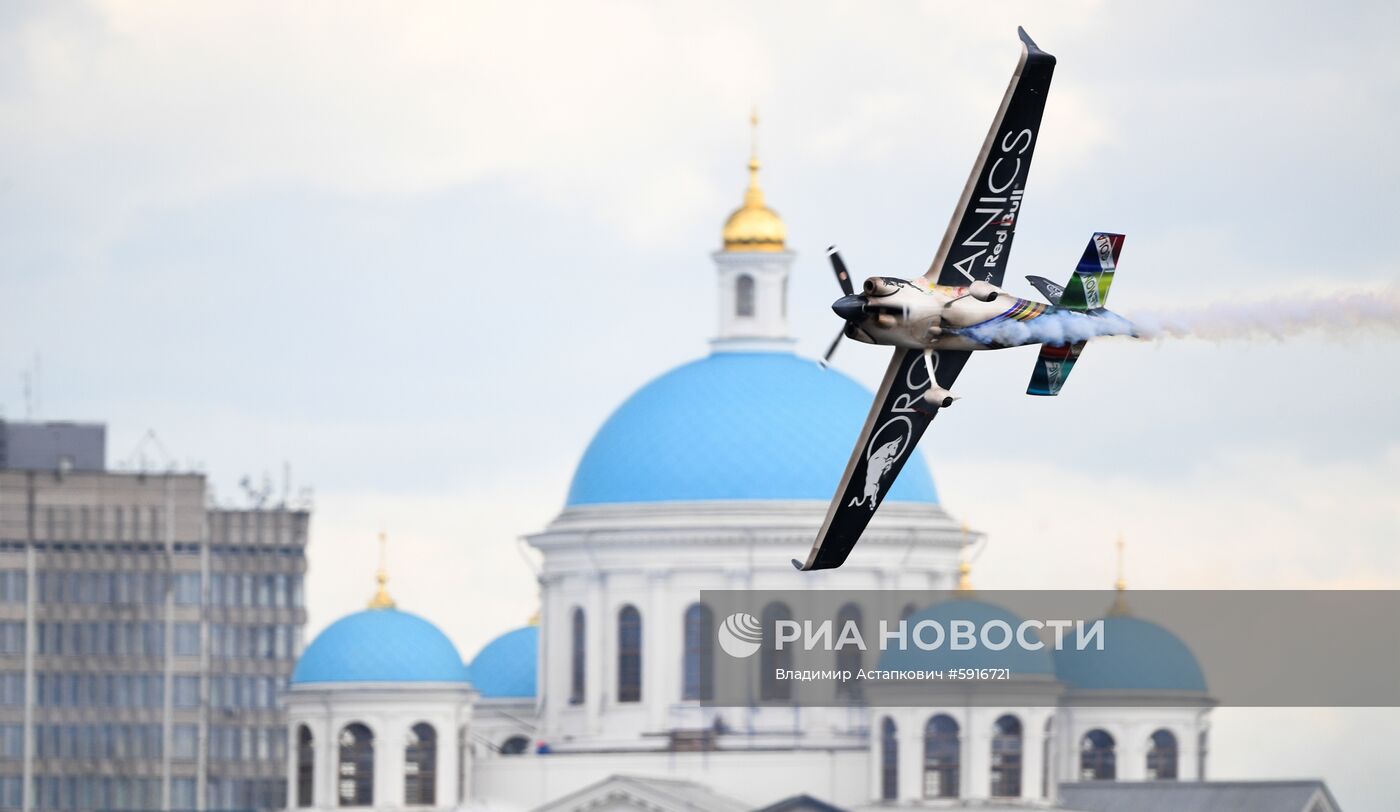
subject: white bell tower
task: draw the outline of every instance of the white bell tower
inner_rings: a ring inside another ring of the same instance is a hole
[[[730,215],[722,229],[723,249],[712,254],[717,267],[719,287],[719,309],[718,332],[712,341],[713,351],[790,351],[795,340],[790,336],[787,315],[788,278],[795,254],[787,250],[785,225],[776,213],[766,205],[758,180],[759,164],[756,153],[756,131],[758,119],[756,111],[751,117],[752,139],[748,186],[744,194],[743,204]]]

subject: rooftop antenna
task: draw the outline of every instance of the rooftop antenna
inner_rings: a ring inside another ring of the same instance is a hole
[[[175,470],[177,466],[176,460],[163,445],[153,429],[147,429],[129,455],[120,465],[121,468],[142,471],[148,471],[146,452],[148,447],[153,447],[163,460],[165,468],[169,470]]]
[[[37,420],[40,410],[41,374],[41,356],[36,352],[33,357],[32,365],[21,373],[26,420]]]

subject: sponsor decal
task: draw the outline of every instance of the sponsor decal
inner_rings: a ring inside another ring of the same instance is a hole
[[[718,641],[722,650],[731,657],[746,658],[757,652],[762,642],[761,622],[751,614],[739,612],[728,616],[720,626],[717,632]]]
[[[1086,305],[1089,309],[1100,308],[1100,299],[1098,285],[1098,275],[1094,274],[1091,274],[1082,276],[1082,280]]]
[[[1112,240],[1108,235],[1098,234],[1095,238],[1099,259],[1102,269],[1106,271],[1113,270],[1114,266],[1113,257],[1113,247]]]
[[[983,179],[984,188],[969,216],[982,222],[955,247],[954,251],[969,249],[961,258],[952,261],[951,265],[969,281],[990,280],[1000,266],[1000,260],[1010,240],[1023,194],[1024,172],[1030,160],[1021,158],[1031,147],[1034,139],[1033,130],[1027,128],[1008,130],[997,143],[999,154],[990,164]]]

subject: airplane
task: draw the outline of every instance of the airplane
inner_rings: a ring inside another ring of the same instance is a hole
[[[1133,334],[1130,322],[1104,308],[1123,243],[1123,234],[1095,232],[1069,281],[1063,287],[1040,276],[1026,277],[1045,299],[1045,304],[1014,296],[1001,288],[1055,62],[1020,27],[1021,56],[931,267],[921,276],[911,280],[882,276],[868,278],[857,294],[841,255],[831,248],[829,257],[843,294],[832,310],[846,322],[822,360],[826,365],[843,338],[895,348],[891,360],[825,518],[805,562],[791,561],[801,571],[834,568],[843,565],[935,414],[958,399],[950,390],[972,352],[1033,344],[1042,344],[1026,394],[1057,396],[1090,336]]]

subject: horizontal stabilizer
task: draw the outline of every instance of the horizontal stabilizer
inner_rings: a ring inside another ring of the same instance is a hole
[[[1048,396],[1056,396],[1063,386],[1087,341],[1078,343],[1058,346],[1042,345],[1027,391],[1027,395]]]
[[[1050,305],[1058,305],[1065,290],[1064,287],[1050,280],[1040,276],[1028,275],[1026,279],[1047,301]]]

